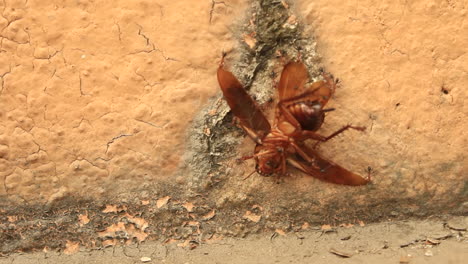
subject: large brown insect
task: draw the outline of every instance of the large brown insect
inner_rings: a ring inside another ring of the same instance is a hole
[[[255,158],[256,162],[256,171],[263,176],[275,175],[280,176],[286,174],[288,164],[316,178],[333,183],[348,185],[364,185],[370,181],[369,177],[365,179],[322,157],[313,149],[304,144],[305,140],[312,139],[318,142],[325,142],[348,129],[364,130],[366,128],[347,125],[329,136],[325,137],[315,132],[323,124],[325,113],[334,109],[323,109],[335,90],[336,83],[331,76],[324,74],[324,80],[308,85],[308,74],[305,65],[299,61],[289,62],[283,69],[278,87],[279,98],[275,111],[275,118],[272,126],[254,101],[248,94],[242,85],[232,73],[224,69],[224,59],[226,54],[224,54],[217,72],[218,81],[224,96],[231,110],[243,129],[256,143],[254,154],[243,159]]]

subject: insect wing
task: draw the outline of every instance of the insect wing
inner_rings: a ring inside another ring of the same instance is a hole
[[[308,80],[308,74],[307,70],[305,66],[302,62],[298,62],[290,61],[284,68],[281,75],[280,80],[278,87],[279,96],[279,100],[286,100],[292,98],[301,94],[304,92],[304,87]]]
[[[301,62],[296,62],[292,61],[285,66],[282,72],[278,88],[279,96],[279,101],[292,101],[296,100],[309,101],[319,101],[323,108],[334,92],[336,83],[333,79],[333,77],[328,74],[323,74],[324,80],[316,82],[308,86],[305,85],[308,81],[308,73],[305,64]]]
[[[221,64],[217,72],[218,81],[224,96],[234,116],[238,118],[242,126],[247,130],[251,130],[259,136],[262,137],[270,132],[271,126],[261,110],[258,107],[256,103],[246,91],[242,85],[234,75],[230,72],[225,70]]]
[[[336,83],[333,78],[328,74],[323,74],[324,80],[319,81],[315,82],[307,88],[308,93],[312,94],[311,95],[311,100],[318,100],[322,106],[323,107],[325,106],[333,94],[335,90]]]
[[[345,185],[357,186],[361,185],[365,185],[370,181],[364,178],[359,175],[349,171],[346,169],[322,157],[316,152],[311,149],[305,149],[310,157],[313,157],[314,161],[311,165],[305,161],[301,159],[288,159],[289,163],[295,167],[312,176],[321,180],[333,183]]]

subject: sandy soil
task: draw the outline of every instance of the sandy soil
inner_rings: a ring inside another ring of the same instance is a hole
[[[468,218],[452,218],[447,222],[451,228],[462,229],[466,231],[458,231],[444,227],[444,222],[437,220],[393,222],[386,222],[364,226],[342,227],[334,229],[318,230],[309,230],[290,234],[272,233],[249,237],[245,239],[236,239],[228,238],[201,245],[192,250],[182,248],[172,244],[163,244],[156,242],[152,242],[129,246],[90,251],[86,250],[70,255],[65,253],[45,252],[30,254],[17,254],[4,258],[0,258],[0,264],[33,263],[123,263],[146,263],[141,260],[150,259],[147,263],[288,263],[375,263],[390,264],[399,263],[412,264],[427,263],[456,264],[463,263],[468,257],[468,241],[465,235],[468,224]],[[334,252],[347,256],[346,258],[330,252]]]

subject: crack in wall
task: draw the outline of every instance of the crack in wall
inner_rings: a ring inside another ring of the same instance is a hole
[[[117,140],[121,138],[134,136],[134,134],[123,134],[119,135],[113,138],[109,141],[108,141],[106,145],[107,147],[105,152],[107,155],[108,150],[111,145],[112,144]]]
[[[225,6],[230,6],[228,5],[223,1],[218,1],[212,0],[211,4],[211,8],[209,12],[209,24],[213,23],[212,22],[213,17],[214,13],[214,12],[216,5],[221,4]]]

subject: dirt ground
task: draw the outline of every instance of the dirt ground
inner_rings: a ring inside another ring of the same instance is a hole
[[[455,264],[464,263],[468,257],[468,241],[467,237],[468,217],[452,218],[444,220],[438,219],[419,221],[407,221],[385,222],[363,226],[341,227],[329,229],[325,227],[310,228],[301,232],[289,233],[270,233],[248,237],[244,239],[234,238],[227,238],[201,245],[192,250],[180,247],[175,244],[165,244],[158,242],[148,242],[138,245],[122,246],[97,250],[88,250],[84,249],[77,253],[70,255],[64,253],[50,252],[42,252],[27,254],[15,254],[5,258],[0,258],[0,264],[8,264],[77,263],[123,263],[185,263],[189,264],[206,263],[373,263],[392,264],[401,263],[420,264],[424,263]]]

